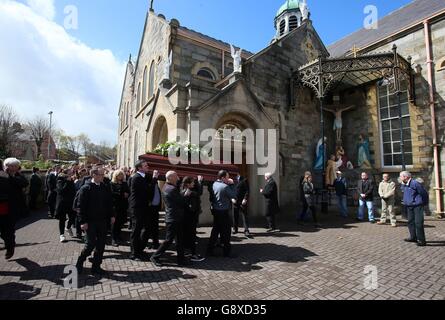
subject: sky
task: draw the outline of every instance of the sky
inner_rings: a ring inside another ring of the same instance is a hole
[[[125,68],[130,53],[137,56],[146,14],[150,0],[0,0],[0,80],[0,104],[7,104],[15,110],[23,121],[38,115],[46,115],[53,110],[53,122],[71,136],[83,133],[88,134],[94,142],[107,141],[110,145],[117,142],[118,110]],[[276,12],[285,0],[154,0],[155,13],[162,13],[169,20],[173,18],[178,19],[181,25],[256,53],[269,44],[275,33],[273,22]],[[367,15],[363,9],[368,5],[374,5],[378,10],[379,19],[411,1],[409,0],[307,0],[314,26],[324,42],[328,45],[361,28]]]

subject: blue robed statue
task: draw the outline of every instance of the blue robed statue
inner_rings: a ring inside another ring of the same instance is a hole
[[[328,160],[326,156],[326,145],[327,139],[328,138],[324,137],[324,145],[323,143],[323,139],[320,139],[317,145],[316,156],[316,158],[314,168],[316,170],[323,170],[324,166],[324,162],[325,162]]]
[[[358,166],[361,168],[366,169],[370,169],[372,168],[369,144],[369,140],[362,135],[359,136],[358,151]]]

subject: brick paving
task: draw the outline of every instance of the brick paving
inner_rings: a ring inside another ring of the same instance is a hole
[[[64,268],[74,263],[84,245],[68,237],[69,243],[59,244],[57,221],[47,219],[43,213],[22,222],[22,226],[17,232],[17,244],[16,254],[10,262],[4,260],[4,250],[0,251],[0,299],[67,300],[148,300],[169,300],[173,299],[196,300],[258,300],[292,300],[296,299],[349,300],[402,299],[445,300],[445,221],[427,220],[426,231],[429,244],[424,249],[402,241],[408,234],[403,222],[397,229],[340,219],[333,214],[321,217],[322,229],[318,230],[309,225],[297,226],[291,220],[281,224],[282,232],[268,235],[262,228],[251,229],[256,239],[248,240],[240,236],[233,236],[233,252],[237,257],[230,259],[214,257],[186,268],[180,268],[174,265],[174,252],[169,258],[171,264],[164,268],[157,268],[149,262],[135,262],[128,259],[129,246],[112,247],[107,245],[103,267],[110,273],[100,280],[87,274],[80,276],[78,289],[67,289],[63,288]],[[365,289],[365,267],[370,265],[378,268],[378,287],[375,291]],[[210,228],[201,228],[199,236],[203,245],[207,244]],[[87,263],[86,272],[90,270],[91,264]]]

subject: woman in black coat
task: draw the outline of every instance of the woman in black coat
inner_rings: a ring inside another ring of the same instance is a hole
[[[0,237],[4,240],[6,249],[7,251],[4,258],[9,259],[13,257],[15,244],[14,225],[12,222],[15,219],[12,219],[9,206],[9,178],[8,174],[4,172],[3,168],[3,164],[0,159]]]
[[[114,172],[111,184],[112,195],[113,199],[113,208],[115,212],[116,216],[115,223],[111,226],[112,236],[112,246],[118,246],[119,242],[123,241],[121,234],[123,225],[126,223],[127,219],[128,201],[130,190],[128,185],[125,181],[126,176],[124,172],[120,170]]]
[[[201,212],[201,199],[202,191],[201,178],[197,181],[190,177],[185,177],[182,184],[181,192],[184,198],[185,203],[184,218],[183,226],[184,230],[184,249],[190,249],[192,256],[190,260],[196,262],[202,261],[205,259],[196,252],[197,228],[199,220],[199,216]]]
[[[66,242],[65,231],[67,231],[72,238],[73,236],[72,228],[75,224],[76,214],[73,210],[73,205],[76,193],[74,179],[72,175],[71,170],[64,170],[57,178],[57,185],[56,190],[57,194],[56,201],[56,217],[59,221],[60,242]],[[69,220],[65,230],[65,223],[67,219],[67,215]]]

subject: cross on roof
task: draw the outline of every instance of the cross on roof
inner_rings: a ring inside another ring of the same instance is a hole
[[[360,50],[355,44],[354,44],[351,50],[351,51],[353,54],[354,58],[357,58],[357,55]]]

